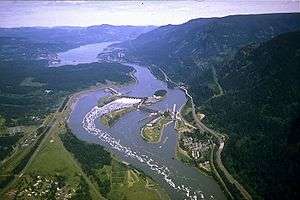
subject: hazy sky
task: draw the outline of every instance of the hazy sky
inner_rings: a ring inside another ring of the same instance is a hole
[[[20,1],[0,1],[0,27],[40,26],[86,26],[100,24],[127,25],[154,25],[177,24],[182,23],[194,18],[205,17],[216,17],[237,14],[272,13],[285,12],[300,12],[300,0],[275,0],[271,1],[255,0],[202,0],[197,1],[105,1],[100,2],[93,1],[89,2],[85,1],[66,1],[62,2],[54,1],[49,2],[45,1],[28,1],[24,2]]]

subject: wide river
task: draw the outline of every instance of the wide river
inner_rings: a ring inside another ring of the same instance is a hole
[[[213,178],[203,175],[197,168],[190,167],[175,159],[175,153],[177,141],[177,134],[174,128],[174,122],[166,127],[160,143],[156,144],[150,144],[144,141],[140,135],[140,128],[149,121],[143,120],[150,114],[139,111],[134,111],[127,114],[118,121],[113,127],[109,128],[100,123],[97,102],[101,97],[109,95],[104,90],[100,89],[95,91],[90,91],[81,96],[74,107],[69,119],[69,125],[73,132],[79,139],[104,146],[108,150],[125,162],[129,163],[134,167],[142,171],[147,175],[151,177],[163,187],[169,194],[172,199],[226,199],[219,186]],[[172,109],[174,104],[178,105],[176,106],[177,111],[187,100],[184,93],[178,89],[168,89],[166,83],[155,78],[147,68],[132,64],[136,71],[134,74],[138,82],[118,88],[119,92],[132,96],[137,96],[141,97],[152,96],[157,89],[164,89],[168,92],[166,98],[162,101],[152,105],[152,108],[163,110]],[[62,60],[60,65],[69,64],[96,62],[96,56],[107,46],[112,43],[107,42],[97,44],[87,45],[61,53],[57,56]]]

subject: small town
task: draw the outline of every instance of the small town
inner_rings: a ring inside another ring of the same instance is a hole
[[[181,137],[180,143],[180,147],[186,151],[187,151],[190,156],[197,161],[204,161],[208,160],[206,158],[209,153],[210,149],[211,142],[207,139],[199,139],[195,137],[193,137],[188,134],[182,134]]]
[[[53,1],[0,0],[0,200],[203,200],[254,200],[258,199],[293,200],[300,196],[300,131],[300,0],[230,0],[206,1],[200,0],[128,1],[59,0]]]

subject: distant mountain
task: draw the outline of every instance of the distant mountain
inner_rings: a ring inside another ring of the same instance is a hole
[[[77,45],[75,44],[67,44],[64,42],[54,42],[52,43],[48,42],[44,42],[32,41],[26,38],[16,37],[0,37],[0,64],[2,61],[17,60],[30,60],[45,59],[50,60],[51,55],[55,56],[54,55],[53,53],[58,52],[65,51],[69,49],[77,47]]]
[[[122,41],[136,38],[138,36],[143,33],[147,32],[154,29],[154,26],[118,26],[108,25],[104,24],[104,25],[93,26],[87,27],[55,27],[51,28],[43,27],[31,27],[9,28],[0,28],[0,37],[20,37],[29,39],[36,42],[44,42],[57,43],[61,42],[73,44],[84,44],[115,40],[116,41]]]
[[[23,59],[33,59],[42,58],[50,60],[54,57],[53,53],[64,51],[86,44],[108,41],[122,41],[136,38],[139,35],[156,28],[152,26],[122,26],[102,25],[97,26],[83,27],[56,27],[52,28],[38,27],[5,28],[0,28],[0,57],[2,60]]]
[[[182,81],[186,81],[186,76],[190,76],[190,71],[204,68],[212,62],[213,57],[216,61],[219,57],[223,58],[226,55],[233,55],[241,47],[249,43],[256,42],[262,42],[272,38],[282,33],[293,31],[300,29],[300,13],[294,13],[292,14],[273,14],[251,15],[242,15],[230,16],[219,18],[203,18],[195,19],[180,25],[171,25],[163,26],[141,35],[136,40],[127,41],[118,45],[119,46],[127,48],[127,52],[128,56],[134,57],[145,62],[154,63],[162,67],[171,75],[178,80]]]
[[[255,199],[297,199],[299,182],[300,154],[300,140],[299,136],[300,112],[299,106],[300,96],[300,13],[288,14],[243,15],[204,19],[196,19],[180,25],[169,25],[155,29],[147,33],[141,35],[136,39],[112,46],[123,47],[127,58],[141,61],[152,65],[153,71],[158,67],[164,70],[172,79],[185,83],[188,87],[199,110],[205,114],[204,122],[221,132],[230,135],[223,154],[224,163],[229,170],[245,187]]]

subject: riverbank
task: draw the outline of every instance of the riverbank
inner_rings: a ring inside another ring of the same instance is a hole
[[[108,127],[112,127],[114,123],[115,123],[123,116],[127,113],[131,112],[134,109],[132,108],[125,108],[123,109],[117,110],[106,114],[100,117],[100,119],[101,123]]]
[[[225,144],[226,136],[223,135],[212,130],[208,128],[199,120],[199,116],[197,114],[195,110],[195,106],[193,101],[193,97],[189,94],[187,89],[183,86],[178,87],[184,91],[187,97],[189,98],[191,105],[193,121],[194,121],[196,126],[203,132],[207,132],[211,134],[217,141],[217,145],[213,145],[211,149],[210,163],[213,173],[213,175],[218,182],[220,184],[224,191],[227,195],[227,197],[233,199],[233,195],[230,193],[237,189],[240,193],[245,199],[252,200],[252,198],[250,194],[244,189],[242,185],[237,182],[227,170],[223,164],[221,158],[221,154]],[[178,84],[171,80],[164,71],[159,68],[162,73],[164,76],[166,81],[172,82],[174,84],[178,85]],[[200,168],[198,169],[203,170],[204,174],[207,171]],[[216,146],[218,146],[218,148],[216,151]],[[228,188],[229,186],[230,190]]]
[[[141,129],[140,134],[142,138],[146,141],[150,143],[160,143],[161,141],[162,136],[164,132],[165,127],[171,123],[172,121],[171,117],[169,113],[167,113],[166,116],[163,114],[154,119],[150,122],[144,125]]]
[[[53,184],[57,182],[60,184],[68,184],[63,188],[61,188],[61,192],[56,194],[65,193],[70,196],[76,195],[78,184],[82,184],[87,186],[88,190],[80,191],[87,195],[91,195],[91,199],[104,199],[102,195],[97,190],[97,186],[81,168],[82,164],[77,164],[78,160],[74,158],[74,154],[71,156],[70,152],[66,151],[65,146],[62,144],[61,139],[58,135],[67,134],[64,125],[69,118],[70,114],[76,105],[79,99],[84,97],[87,92],[97,91],[97,90],[106,88],[109,85],[98,85],[72,95],[66,102],[67,103],[62,102],[62,107],[60,107],[52,118],[54,121],[50,127],[51,127],[45,134],[43,141],[38,146],[30,160],[18,178],[8,188],[15,188],[24,195],[47,194],[42,188],[35,188],[35,181],[43,181],[44,183],[40,184],[42,187]],[[131,168],[124,180],[131,177],[132,181],[131,182],[127,182],[129,190],[119,190],[122,194],[126,193],[130,199],[138,199],[139,194],[146,193],[149,199],[160,199],[164,197],[163,199],[168,199],[164,192],[151,180],[145,176],[136,176],[132,180],[133,169]],[[60,182],[57,177],[66,176],[66,182]],[[48,167],[46,160],[56,163],[55,165],[51,165],[51,168]],[[118,160],[113,161],[114,165],[122,166],[122,165]],[[114,195],[120,195],[120,193],[114,191]],[[27,192],[28,189],[31,189],[32,194]],[[118,166],[115,173],[118,173],[119,167]],[[81,174],[80,179],[77,174]],[[135,174],[139,171],[135,170]],[[26,184],[22,184],[25,180]],[[73,192],[66,192],[68,191],[73,191]]]
[[[127,87],[122,87],[119,92],[129,97],[138,97],[142,98],[152,96],[157,90],[166,90],[168,95],[160,101],[156,101],[147,108],[142,106],[137,111],[124,115],[113,127],[107,127],[100,123],[99,118],[104,114],[113,110],[108,104],[100,108],[96,106],[99,98],[106,96],[105,91],[101,90],[88,93],[85,97],[77,101],[68,123],[75,135],[82,140],[91,143],[99,144],[126,162],[141,170],[158,182],[168,191],[172,199],[191,199],[195,196],[202,197],[215,197],[219,199],[224,199],[224,196],[219,187],[213,179],[202,175],[193,168],[186,166],[174,159],[173,153],[176,141],[176,136],[174,128],[170,125],[165,128],[165,133],[163,136],[163,145],[146,143],[141,137],[137,137],[137,133],[143,125],[142,119],[144,119],[149,112],[156,112],[159,110],[177,110],[183,105],[186,100],[184,93],[176,88],[169,88],[166,83],[157,79],[150,73],[149,69],[135,64],[127,64],[137,70],[135,74],[138,82]],[[188,179],[182,179],[176,174],[184,174]]]
[[[100,90],[104,90],[104,89],[112,87],[113,88],[119,88],[126,87],[130,85],[135,84],[137,83],[135,78],[134,73],[130,73],[130,77],[131,76],[133,80],[130,82],[123,84],[121,84],[109,81],[105,84],[103,84],[95,86],[91,86],[91,87],[81,91],[77,92],[73,94],[68,97],[70,100],[68,101],[70,105],[70,110],[69,108],[67,123],[69,120],[69,118],[72,110],[73,110],[77,103],[79,99],[84,97],[88,95],[89,93],[94,92]],[[65,109],[64,107],[63,109]]]

